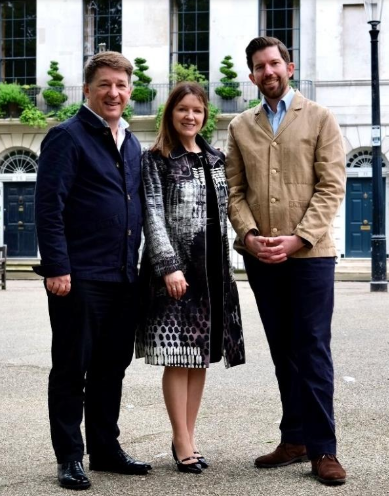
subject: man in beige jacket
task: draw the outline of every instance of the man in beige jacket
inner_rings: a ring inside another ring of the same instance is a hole
[[[344,484],[347,475],[336,457],[336,441],[333,408],[333,368],[330,345],[334,292],[334,272],[336,252],[331,225],[345,193],[345,157],[340,129],[333,116],[328,110],[309,100],[290,87],[289,80],[295,70],[286,48],[277,38],[261,37],[252,40],[246,49],[250,80],[258,87],[263,96],[262,104],[235,117],[229,127],[226,173],[230,189],[229,216],[237,235],[235,246],[243,255],[249,282],[254,293],[269,344],[282,401],[281,442],[275,451],[257,458],[254,464],[259,468],[279,467],[311,459],[313,474],[324,484]]]

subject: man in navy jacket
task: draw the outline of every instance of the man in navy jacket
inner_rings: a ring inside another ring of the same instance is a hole
[[[84,445],[80,428],[85,407],[85,427],[87,450],[90,457],[89,469],[130,474],[147,474],[150,465],[135,460],[122,450],[118,441],[119,431],[118,422],[124,373],[132,359],[138,308],[137,266],[142,224],[140,160],[141,150],[138,140],[127,128],[128,124],[121,117],[131,93],[130,79],[134,68],[125,57],[115,52],[101,52],[86,62],[84,90],[87,102],[74,117],[52,129],[42,143],[36,190],[36,223],[42,263],[35,271],[45,278],[52,332],[52,368],[49,379],[49,411],[52,441],[58,464],[58,476],[61,487],[86,490],[91,484],[83,469]]]

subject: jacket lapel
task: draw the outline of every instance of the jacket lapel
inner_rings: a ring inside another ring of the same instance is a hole
[[[265,110],[261,104],[259,108],[255,113],[255,118],[256,122],[268,136],[272,139],[274,138],[273,130],[271,126]]]

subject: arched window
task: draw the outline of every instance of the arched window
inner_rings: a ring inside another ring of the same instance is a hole
[[[270,36],[275,37],[282,41],[289,50],[291,61],[295,62],[294,80],[300,81],[300,0],[259,0],[259,13],[260,17],[259,22],[260,29],[259,36]]]
[[[349,155],[346,164],[347,168],[372,168],[372,152],[371,148],[369,149],[365,148],[361,148],[352,151]],[[382,167],[386,167],[387,163],[386,159],[382,154]]]
[[[171,65],[177,63],[197,66],[197,69],[209,80],[209,0],[171,0]]]
[[[104,49],[122,52],[122,0],[84,0],[84,62],[90,57],[100,51],[99,45],[105,44]]]
[[[20,0],[6,1],[0,0],[0,37],[1,43],[0,66],[0,80],[8,82],[16,82],[23,85],[36,84],[36,0]]]
[[[31,173],[33,174],[37,172],[38,165],[37,161],[38,159],[36,155],[32,152],[25,150],[13,150],[0,158],[0,174],[22,174]]]

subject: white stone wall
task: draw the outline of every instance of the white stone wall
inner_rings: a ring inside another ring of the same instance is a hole
[[[237,80],[242,81],[248,81],[248,76],[249,70],[246,64],[245,49],[252,38],[258,36],[258,21],[259,17],[258,8],[259,3],[258,0],[239,0],[239,4],[234,0],[210,0],[210,81],[215,82],[219,81],[223,76],[220,72],[221,62],[226,55],[231,55],[235,70],[238,74]]]
[[[59,62],[59,71],[64,77],[63,83],[67,86],[78,86],[82,85],[83,51],[83,0],[37,0],[37,84],[41,86],[47,86],[47,81],[51,78],[47,74],[50,65],[50,61],[54,60]]]
[[[170,40],[170,34],[169,30],[170,0],[123,0],[122,52],[133,64],[135,58],[140,57],[146,59],[149,66],[147,73],[152,79],[152,83],[159,84],[168,82],[170,50],[169,46]]]

